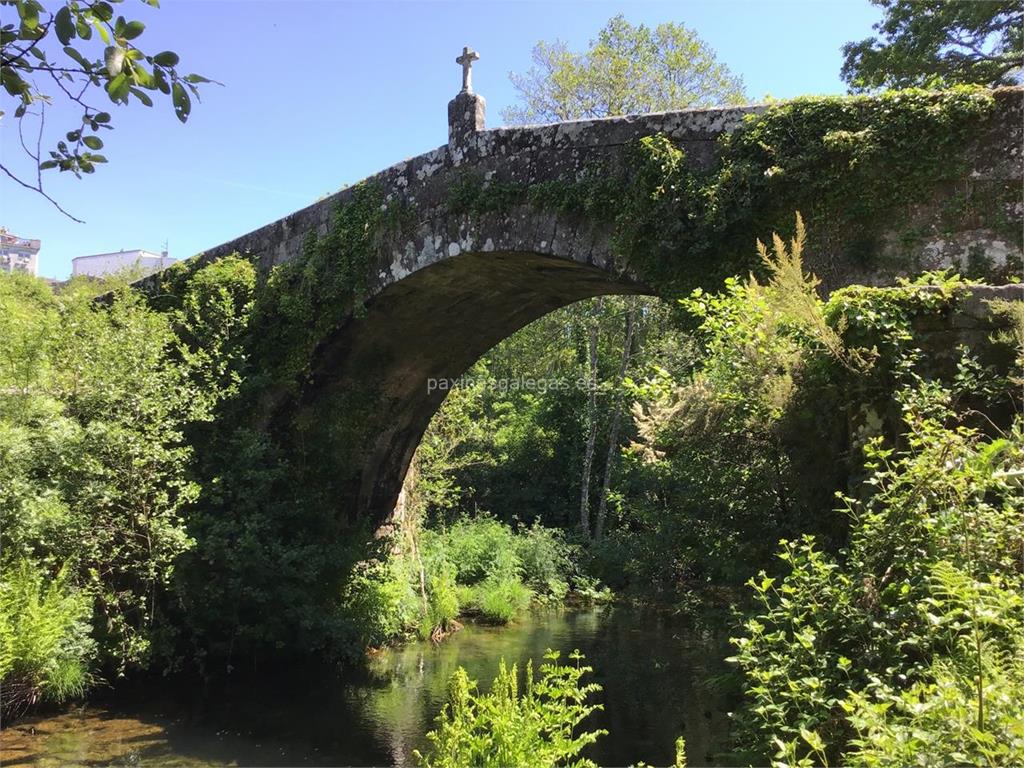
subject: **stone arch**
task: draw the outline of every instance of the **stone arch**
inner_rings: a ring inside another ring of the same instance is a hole
[[[321,346],[316,367],[302,396],[301,409],[308,424],[320,419],[354,420],[353,430],[332,434],[329,428],[320,433],[326,447],[334,441],[361,446],[363,455],[338,462],[349,467],[344,485],[350,489],[342,505],[357,516],[383,522],[393,509],[415,449],[450,388],[483,354],[511,334],[546,314],[581,300],[603,295],[646,295],[654,292],[631,277],[578,258],[541,251],[473,250],[454,252],[383,286],[365,303],[365,313],[348,321]]]

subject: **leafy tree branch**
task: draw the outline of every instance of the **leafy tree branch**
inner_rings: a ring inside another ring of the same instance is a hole
[[[80,222],[44,191],[43,172],[54,169],[80,177],[94,172],[97,165],[107,163],[100,132],[113,129],[111,114],[93,103],[104,95],[112,105],[126,105],[134,100],[148,107],[154,106],[154,98],[169,97],[176,116],[184,124],[191,113],[193,97],[198,101],[200,84],[215,82],[195,73],[185,74],[179,71],[180,56],[171,50],[148,54],[136,43],[145,30],[145,23],[114,14],[114,6],[125,0],[67,0],[48,10],[40,0],[0,0],[0,7],[12,7],[17,13],[17,23],[7,23],[0,27],[0,78],[5,100],[13,100],[13,116],[19,123],[19,137],[23,137],[25,120],[37,121],[38,140],[35,149],[30,149],[22,138],[20,145],[37,170],[29,178],[15,171],[11,165],[0,163],[2,173],[20,186],[38,193],[71,219]],[[80,109],[82,118],[44,152],[45,106],[64,103]],[[140,0],[149,6],[158,7],[158,0]],[[11,110],[5,102],[0,119]]]

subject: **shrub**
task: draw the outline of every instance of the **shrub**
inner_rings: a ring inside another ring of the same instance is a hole
[[[515,617],[529,606],[533,592],[520,581],[507,579],[481,581],[474,589],[472,603],[486,619],[498,623],[504,624],[512,621]]]
[[[906,689],[873,678],[865,691],[853,691],[842,706],[857,734],[846,757],[851,766],[914,765],[963,764],[1024,765],[1024,609],[1024,597],[995,576],[978,581],[946,561],[934,565],[930,579],[932,595],[921,607],[940,635],[952,632],[956,639],[949,655],[935,659],[922,679]]]
[[[472,585],[491,577],[517,578],[521,568],[517,551],[515,535],[509,526],[489,517],[478,517],[460,520],[442,532],[424,532],[424,551],[441,550],[445,556],[457,569],[457,579],[460,584]]]
[[[460,599],[457,588],[454,568],[449,563],[445,563],[445,567],[430,575],[428,581],[428,591],[429,599],[427,615],[421,625],[421,637],[436,637],[436,632],[446,633],[454,627],[454,623],[460,612]]]
[[[917,748],[925,765],[944,757],[955,762],[991,762],[1001,749],[1020,749],[1019,721],[1005,713],[1024,711],[1024,695],[1017,681],[1024,623],[1024,562],[1024,488],[1018,478],[1024,459],[1024,425],[1019,421],[1005,437],[992,439],[956,422],[950,393],[933,384],[920,383],[902,397],[907,430],[900,455],[875,440],[867,446],[868,486],[873,492],[866,501],[847,500],[847,511],[855,522],[850,545],[838,560],[820,552],[811,538],[784,546],[781,556],[790,570],[778,584],[763,573],[751,582],[760,613],[746,622],[734,659],[746,676],[748,703],[738,717],[737,742],[756,761],[771,756],[780,764],[861,760],[862,764],[905,764]]]
[[[579,548],[566,542],[562,530],[546,527],[535,521],[533,525],[520,531],[516,537],[516,553],[521,564],[524,582],[538,592],[551,594],[559,599],[564,596],[568,588],[568,580],[574,569],[573,559]]]
[[[531,662],[527,665],[524,685],[521,693],[517,666],[507,668],[503,660],[489,693],[480,692],[460,666],[450,682],[448,702],[437,719],[437,727],[426,736],[432,744],[426,754],[414,753],[419,763],[427,768],[463,768],[468,765],[486,768],[551,768],[562,765],[590,768],[596,764],[579,756],[584,748],[598,739],[605,731],[576,731],[585,719],[602,705],[587,703],[588,696],[601,689],[597,684],[581,684],[582,678],[593,670],[581,665],[582,655],[577,651],[569,656],[575,665],[559,665],[559,653],[548,650],[535,681]]]
[[[404,557],[387,559],[373,558],[356,564],[345,586],[342,596],[340,617],[343,624],[354,637],[346,644],[355,647],[357,653],[368,647],[381,646],[393,638],[405,633],[410,626],[415,624],[419,613],[417,599]]]

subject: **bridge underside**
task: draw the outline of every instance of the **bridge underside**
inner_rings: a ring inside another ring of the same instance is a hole
[[[334,487],[350,514],[382,522],[392,513],[411,459],[430,421],[448,393],[444,386],[430,386],[430,381],[455,380],[489,349],[527,324],[556,309],[589,297],[653,293],[641,284],[593,266],[568,259],[534,253],[470,252],[440,261],[388,286],[368,302],[364,316],[352,319],[323,346],[299,417],[321,442],[324,481]]]

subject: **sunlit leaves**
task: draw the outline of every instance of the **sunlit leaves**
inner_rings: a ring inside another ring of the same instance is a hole
[[[454,768],[468,765],[493,767],[514,765],[526,768],[553,768],[559,765],[570,765],[585,768],[595,765],[578,754],[606,731],[579,731],[581,724],[602,705],[587,704],[588,696],[601,690],[597,683],[582,684],[581,679],[593,670],[581,664],[583,657],[577,650],[569,655],[572,664],[559,664],[559,653],[548,650],[536,678],[530,661],[527,665],[524,682],[521,688],[516,665],[508,669],[503,660],[488,693],[483,693],[460,666],[450,681],[448,702],[437,721],[437,728],[428,735],[431,746],[426,755],[414,753],[421,765],[433,768]]]
[[[572,52],[562,43],[539,42],[533,50],[534,67],[525,75],[510,75],[523,104],[504,111],[503,116],[511,123],[559,121],[668,110],[740,102],[744,100],[742,81],[717,60],[714,51],[691,30],[681,24],[665,23],[653,28],[644,25],[634,26],[620,14],[611,18],[585,52]]]
[[[1024,625],[1024,567],[1019,554],[1024,535],[1024,489],[1006,481],[1006,471],[1024,461],[1024,432],[1020,421],[994,441],[958,422],[950,393],[937,384],[921,382],[900,395],[907,429],[898,451],[871,442],[866,451],[871,480],[865,501],[846,500],[855,525],[850,546],[837,557],[826,555],[812,538],[780,543],[787,573],[776,591],[761,578],[750,581],[759,610],[735,641],[737,662],[747,679],[748,705],[738,718],[740,741],[761,757],[774,757],[775,765],[829,764],[870,765],[940,764],[951,757],[963,764],[1016,764],[1024,753],[1024,733],[1019,730],[1022,629]],[[766,744],[774,744],[774,755],[763,752]]]
[[[1021,68],[1024,64],[1024,8],[1017,0],[986,0],[982,2],[949,2],[945,0],[872,0],[873,4],[884,9],[883,19],[874,26],[877,36],[846,44],[843,49],[845,58],[841,76],[856,91],[890,88],[922,87],[937,88],[958,84],[1006,85],[1020,82]]]

